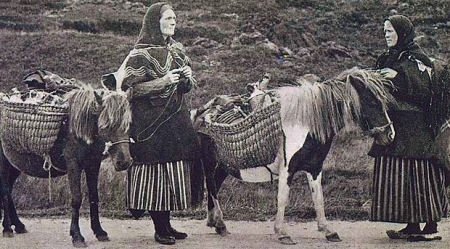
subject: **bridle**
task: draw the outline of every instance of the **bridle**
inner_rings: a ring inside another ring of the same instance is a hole
[[[102,155],[106,155],[108,154],[111,147],[118,144],[125,143],[129,143],[133,144],[135,143],[134,139],[130,137],[129,139],[120,140],[115,142],[109,141],[105,142],[105,148],[103,152],[102,151]]]
[[[390,128],[392,132],[388,135],[389,137],[389,139],[393,140],[395,137],[395,130],[392,122],[386,111],[384,111],[384,114],[387,121],[387,123],[381,126],[376,126],[368,130],[367,133],[369,136],[373,136],[380,133],[385,132],[386,128]]]

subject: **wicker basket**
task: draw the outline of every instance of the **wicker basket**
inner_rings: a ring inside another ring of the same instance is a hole
[[[283,132],[282,132],[280,112],[280,102],[277,100],[270,105],[255,111],[245,118],[234,123],[221,123],[216,121],[222,120],[235,121],[238,119],[230,117],[234,115],[240,115],[237,111],[231,110],[225,113],[214,122],[207,125],[208,134],[213,138],[217,145],[219,160],[227,164],[231,167],[239,169],[251,168],[269,164],[274,161],[279,148]],[[224,114],[227,118],[223,118]]]
[[[68,109],[66,105],[56,105],[27,103],[2,101],[1,123],[0,125],[2,143],[8,143],[9,146],[16,149],[19,153],[30,153],[38,155],[43,155],[49,152],[57,138],[60,129],[63,121],[67,117]]]

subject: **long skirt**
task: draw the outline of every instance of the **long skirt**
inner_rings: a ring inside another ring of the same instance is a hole
[[[444,170],[434,166],[429,160],[413,159],[407,159],[396,157],[377,157],[375,160],[372,191],[372,203],[370,221],[379,221],[401,223],[419,223],[435,221],[439,221],[442,217],[447,216],[448,208],[448,200],[446,192]]]
[[[130,209],[156,211],[163,211],[182,210],[190,207],[191,200],[190,168],[192,163],[189,161],[178,161],[174,162],[151,164],[145,164],[133,165],[128,171],[127,200],[127,207]]]

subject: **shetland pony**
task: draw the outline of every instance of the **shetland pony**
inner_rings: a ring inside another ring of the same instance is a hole
[[[66,95],[69,106],[68,120],[62,124],[56,141],[50,152],[52,167],[46,171],[43,167],[45,160],[41,156],[33,154],[25,154],[18,151],[6,141],[0,141],[1,148],[0,155],[0,181],[2,192],[1,199],[3,203],[4,214],[3,225],[3,237],[13,237],[12,224],[16,233],[27,233],[25,226],[18,218],[11,194],[16,179],[22,173],[30,176],[42,178],[55,177],[67,174],[71,193],[72,217],[70,231],[74,247],[86,247],[86,243],[80,231],[79,222],[79,210],[82,202],[81,175],[83,170],[85,173],[89,196],[91,228],[99,241],[109,241],[108,234],[102,228],[99,220],[98,207],[99,200],[97,187],[100,165],[104,155],[109,156],[116,170],[125,170],[132,162],[129,150],[130,139],[128,133],[131,120],[131,111],[126,94],[101,90],[94,90],[90,85],[84,85],[79,89],[73,90]]]
[[[317,216],[318,230],[323,232],[329,241],[340,241],[339,235],[328,227],[324,210],[324,203],[321,183],[323,162],[330,149],[333,138],[340,130],[352,128],[356,124],[360,126],[362,130],[371,134],[379,144],[387,144],[393,141],[395,133],[392,123],[387,113],[388,106],[395,101],[389,92],[390,82],[377,73],[372,71],[355,68],[342,73],[334,79],[312,83],[306,81],[300,86],[281,87],[273,90],[279,97],[281,108],[281,118],[284,137],[274,162],[263,167],[243,169],[222,163],[217,156],[216,145],[211,137],[204,133],[199,133],[202,150],[202,157],[205,173],[208,192],[208,206],[207,225],[215,228],[217,233],[225,236],[228,232],[223,219],[223,215],[217,195],[221,185],[227,176],[231,175],[243,181],[252,182],[266,182],[278,178],[278,208],[274,228],[276,234],[280,242],[284,244],[296,244],[285,231],[284,216],[285,208],[288,203],[289,190],[294,174],[299,171],[306,172]],[[196,117],[202,117],[201,112],[195,112],[194,121],[201,124],[205,120],[196,120]]]

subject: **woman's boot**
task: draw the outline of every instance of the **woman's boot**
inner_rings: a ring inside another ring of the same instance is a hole
[[[418,223],[408,223],[406,227],[402,229],[397,231],[393,230],[390,230],[386,231],[387,234],[390,239],[407,239],[411,236],[413,235],[417,235],[421,233],[420,226],[420,224]]]
[[[170,223],[170,211],[166,211],[168,212],[164,212],[164,218],[166,221],[166,225],[168,232],[178,240],[186,239],[188,236],[186,233],[180,232],[173,228]]]
[[[172,245],[176,243],[175,237],[169,233],[168,229],[167,228],[167,223],[165,211],[150,211],[150,215],[152,218],[154,225],[155,229],[155,233],[154,237],[157,242],[161,244],[168,245]]]

